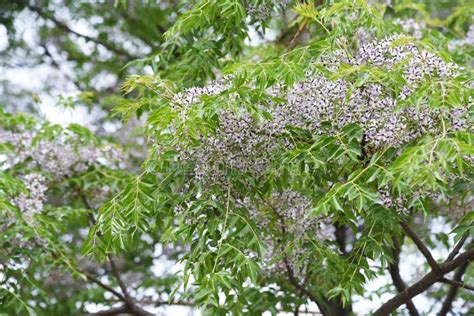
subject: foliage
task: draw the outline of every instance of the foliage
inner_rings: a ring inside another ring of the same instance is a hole
[[[421,293],[435,301],[430,312],[473,312],[469,282],[472,278],[473,186],[474,137],[472,8],[468,2],[441,4],[408,1],[374,2],[344,0],[335,2],[287,1],[202,0],[181,2],[167,8],[179,15],[147,57],[134,61],[126,56],[121,61],[136,70],[150,66],[154,73],[129,76],[121,85],[125,96],[113,110],[126,122],[141,118],[148,152],[139,169],[128,145],[115,143],[113,135],[104,137],[77,125],[61,127],[1,112],[1,146],[5,156],[0,179],[0,204],[5,213],[1,240],[8,262],[3,265],[2,297],[6,313],[81,313],[87,308],[74,302],[93,302],[108,304],[104,292],[112,293],[120,302],[120,312],[146,316],[146,308],[167,304],[192,305],[211,315],[296,312],[313,302],[323,315],[351,315],[358,300],[369,300],[367,283],[387,275],[393,280],[375,294],[392,293],[394,297],[366,313],[386,315],[406,308],[410,315],[419,315],[412,298]],[[181,265],[182,271],[173,275],[153,278],[154,253],[148,248],[153,245],[176,251],[167,257]],[[417,280],[405,284],[399,273],[401,252],[421,253],[426,261]],[[49,296],[50,278],[41,276],[55,270],[73,277],[75,286],[64,300],[60,291]],[[140,288],[166,294],[156,302],[140,299]],[[118,25],[116,14],[125,14],[133,4],[119,1],[109,25]],[[441,217],[446,228],[439,234],[430,234],[430,224]],[[123,287],[126,273],[149,281]],[[434,259],[430,249],[437,246],[450,255]],[[119,57],[122,53],[99,30],[99,35]],[[133,36],[149,36],[149,32],[126,28]],[[122,258],[123,278],[117,273],[116,258]],[[81,289],[88,280],[99,286],[87,291]],[[465,305],[452,305],[457,290]],[[142,12],[146,28],[151,27],[148,12]],[[93,281],[104,267],[106,280]],[[276,40],[268,40],[268,33],[278,32]],[[263,37],[260,44],[251,43],[257,35]],[[430,289],[437,282],[448,285]],[[84,261],[94,268],[84,270]],[[133,267],[137,259],[143,267]]]

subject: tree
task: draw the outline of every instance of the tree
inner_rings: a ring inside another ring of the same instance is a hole
[[[2,112],[2,145],[7,157],[3,165],[0,202],[6,214],[3,230],[5,284],[2,288],[6,312],[79,313],[86,311],[85,303],[96,302],[110,307],[98,313],[148,315],[150,307],[178,303],[197,307],[212,315],[277,313],[281,310],[297,314],[313,305],[322,315],[352,315],[357,300],[369,300],[368,282],[386,275],[391,282],[376,290],[376,294],[391,293],[392,297],[364,314],[385,315],[404,310],[411,315],[457,312],[472,313],[473,207],[473,103],[471,6],[466,2],[443,4],[402,1],[394,3],[355,1],[322,2],[224,1],[205,0],[177,5],[179,16],[157,44],[159,50],[133,64],[152,67],[153,75],[130,75],[123,83],[124,98],[115,108],[125,123],[135,117],[142,118],[148,153],[138,171],[129,162],[126,145],[121,158],[114,137],[99,137],[78,124],[63,128]],[[182,263],[182,272],[155,279],[150,270],[156,263],[147,247],[160,244],[170,259]],[[404,256],[419,254],[425,259],[416,279],[405,280],[399,268]],[[46,290],[51,289],[51,269],[68,273],[71,294],[61,290],[52,295]],[[423,309],[414,299],[422,293],[434,306]],[[444,224],[442,233],[430,233],[434,220]],[[120,2],[118,12],[132,5]],[[267,34],[276,30],[279,34],[272,40]],[[47,289],[36,295],[30,288]],[[464,305],[453,304],[459,295]]]

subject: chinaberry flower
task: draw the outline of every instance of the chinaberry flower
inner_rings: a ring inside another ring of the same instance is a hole
[[[22,193],[17,197],[12,200],[12,204],[18,207],[22,213],[23,217],[28,223],[32,223],[34,215],[43,211],[44,203],[46,201],[46,197],[45,193],[47,190],[47,186],[45,185],[46,179],[42,175],[35,173],[31,173],[23,176],[22,180],[26,189],[27,189],[27,193]]]

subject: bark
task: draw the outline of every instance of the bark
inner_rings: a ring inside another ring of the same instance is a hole
[[[474,248],[472,248],[461,254],[451,261],[440,264],[438,270],[432,270],[420,280],[397,295],[385,303],[378,309],[374,312],[373,316],[384,316],[388,315],[404,304],[405,304],[414,297],[430,288],[434,284],[441,281],[444,277],[444,275],[452,271],[466,263],[474,259]]]
[[[452,304],[456,297],[458,292],[459,286],[453,285],[450,288],[444,301],[441,309],[438,315],[441,316],[446,316],[451,309],[452,308]],[[467,269],[467,268],[469,264],[467,261],[466,263],[456,270],[456,271],[453,278],[454,281],[461,281],[463,275]]]
[[[393,257],[393,262],[389,265],[388,269],[392,279],[394,285],[399,293],[405,291],[407,287],[400,274],[399,267],[401,248],[401,244],[398,239],[399,238],[394,237],[393,240],[394,244]],[[406,302],[406,306],[409,312],[410,316],[418,316],[419,314],[415,306],[411,300]]]

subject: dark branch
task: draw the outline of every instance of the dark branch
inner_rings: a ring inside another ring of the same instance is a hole
[[[469,233],[466,233],[459,241],[456,245],[452,252],[449,254],[446,260],[446,261],[450,261],[458,254],[465,242],[469,236]]]
[[[338,245],[339,249],[343,256],[347,257],[349,255],[346,249],[347,239],[347,231],[346,226],[336,223],[334,224],[335,229],[335,233],[336,241]]]
[[[284,259],[284,263],[286,268],[288,277],[291,284],[296,288],[303,294],[309,298],[314,302],[316,303],[322,315],[325,315],[324,311],[317,297],[315,296],[299,283],[297,279],[295,278],[294,273],[290,266],[286,257]]]
[[[112,272],[120,287],[122,292],[128,303],[132,302],[133,304],[133,301],[128,291],[126,286],[121,278],[120,274],[118,270],[112,255],[110,253],[108,256]]]
[[[57,19],[53,16],[49,14],[42,10],[39,6],[33,5],[27,3],[26,5],[31,11],[36,12],[39,16],[43,18],[51,21],[58,27],[64,31],[79,37],[83,38],[88,41],[93,42],[106,48],[111,51],[115,52],[117,54],[125,57],[129,60],[140,58],[138,56],[134,56],[125,50],[119,48],[112,44],[87,35],[82,34],[77,32],[72,29],[65,23]]]
[[[392,298],[385,303],[378,309],[374,312],[373,316],[384,316],[388,315],[409,300],[431,287],[434,283],[439,282],[443,279],[444,275],[454,270],[464,264],[474,259],[474,248],[471,248],[458,256],[453,260],[439,265],[439,270],[432,270],[420,280]]]
[[[458,287],[466,289],[472,291],[474,291],[474,286],[472,286],[465,284],[464,283],[453,279],[453,280],[445,278],[444,277],[441,281],[441,282],[449,284],[453,286],[454,287]]]
[[[296,32],[291,39],[288,45],[287,46],[287,50],[290,50],[295,47],[298,41],[306,28],[308,21],[309,20],[305,19],[303,21]]]
[[[399,267],[401,249],[401,244],[398,239],[399,238],[394,237],[393,240],[394,245],[393,254],[393,262],[389,265],[388,269],[392,279],[394,285],[399,293],[405,291],[407,287],[400,274]],[[419,315],[418,311],[412,301],[408,300],[406,303],[407,308],[411,316],[417,316]]]
[[[87,273],[85,273],[85,275],[87,278],[89,280],[98,285],[107,291],[115,295],[119,300],[124,301],[125,301],[125,297],[121,294],[115,290],[111,287],[103,283],[99,280],[93,276]]]
[[[407,234],[413,241],[422,254],[423,254],[431,268],[436,271],[440,269],[439,265],[433,257],[431,253],[419,236],[416,233],[410,226],[410,225],[403,221],[399,223]]]
[[[458,290],[459,286],[455,285],[453,285],[449,290],[446,297],[444,301],[441,309],[438,315],[441,316],[446,316],[451,309],[452,305],[453,302],[458,292]],[[459,268],[454,275],[453,280],[456,281],[461,281],[462,277],[466,270],[469,264],[467,261],[466,263]]]

